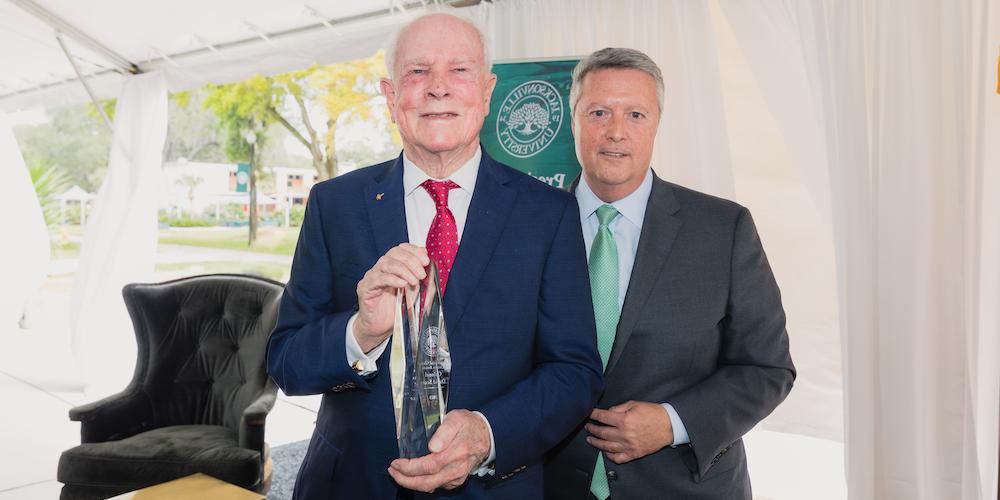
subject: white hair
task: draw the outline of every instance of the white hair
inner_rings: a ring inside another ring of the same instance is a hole
[[[439,9],[431,9],[431,12],[426,13],[414,18],[405,24],[392,34],[384,48],[385,54],[385,63],[388,76],[391,80],[394,75],[394,69],[395,57],[400,36],[416,22],[428,16],[440,14],[446,15],[455,19],[465,24],[473,29],[477,34],[483,51],[484,77],[491,73],[493,60],[492,45],[489,38],[477,22],[469,17],[451,12],[446,12]]]

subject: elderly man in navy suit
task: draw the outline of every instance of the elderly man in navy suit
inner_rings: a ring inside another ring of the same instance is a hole
[[[407,24],[390,45],[386,59],[391,77],[380,84],[404,144],[399,158],[320,183],[313,188],[267,358],[269,372],[286,394],[324,394],[316,427],[296,483],[295,498],[354,498],[389,499],[431,496],[463,498],[542,498],[542,455],[567,435],[593,407],[602,388],[601,361],[598,357],[585,251],[577,204],[571,195],[548,186],[491,159],[481,148],[478,137],[497,77],[490,72],[489,48],[483,35],[472,23],[448,14],[430,14]],[[431,259],[438,265],[452,361],[449,411],[430,443],[431,454],[417,459],[399,459],[386,349],[394,317],[395,290],[422,280]]]

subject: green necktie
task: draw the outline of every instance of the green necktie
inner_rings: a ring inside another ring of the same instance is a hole
[[[600,225],[591,248],[588,264],[597,334],[597,344],[603,366],[606,368],[615,337],[620,314],[619,307],[619,269],[617,247],[609,224],[619,213],[613,206],[606,204],[598,208],[596,212]],[[599,451],[589,491],[599,500],[604,500],[611,496],[603,459]]]

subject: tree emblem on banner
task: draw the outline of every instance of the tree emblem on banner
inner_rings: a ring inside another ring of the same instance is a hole
[[[527,158],[535,155],[546,149],[553,141],[560,130],[564,115],[564,108],[560,92],[551,84],[541,80],[533,80],[520,84],[508,93],[501,104],[496,123],[497,137],[502,148],[511,155],[518,158]]]

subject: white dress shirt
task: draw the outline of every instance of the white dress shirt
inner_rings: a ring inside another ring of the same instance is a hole
[[[404,206],[409,243],[423,247],[426,246],[426,239],[437,210],[435,203],[429,192],[420,185],[428,179],[439,181],[452,180],[459,188],[450,190],[448,196],[448,206],[455,219],[458,243],[460,244],[479,170],[482,154],[481,149],[477,149],[473,157],[446,179],[435,179],[429,176],[409,159],[404,152],[403,157],[403,182]],[[377,360],[383,353],[389,342],[389,338],[367,353],[363,352],[352,332],[357,313],[350,318],[346,328],[346,361],[353,366],[360,361],[362,369],[359,373],[363,376],[369,375],[377,371]],[[495,459],[495,447],[492,429],[487,419],[479,412],[474,412],[483,419],[490,434],[490,449],[489,456],[474,474],[481,476],[495,473],[492,469],[485,467]]]
[[[653,175],[651,170],[647,170],[647,175],[638,188],[623,199],[610,203],[620,213],[608,224],[618,249],[619,271],[619,312],[622,309],[634,264],[648,200],[652,190]],[[596,212],[599,207],[605,204],[591,189],[587,183],[585,177],[581,176],[576,192],[587,254],[589,260],[590,251],[600,225]],[[674,440],[672,447],[689,443],[689,436],[683,423],[674,408],[668,403],[662,403],[668,414],[673,428]]]

